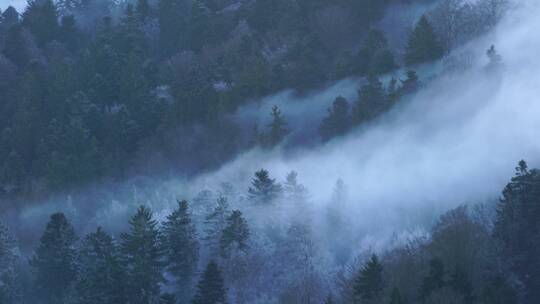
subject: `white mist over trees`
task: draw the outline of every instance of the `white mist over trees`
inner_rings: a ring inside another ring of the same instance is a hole
[[[63,142],[64,135],[80,140],[49,152],[47,177],[57,185],[67,182],[54,168],[66,168],[74,180],[83,169],[91,175],[102,144],[90,139],[92,123],[115,116],[111,131],[124,147],[138,147],[142,123],[153,125],[154,114],[168,109],[183,120],[196,119],[198,114],[208,114],[208,121],[195,123],[193,128],[168,130],[173,134],[191,134],[176,142],[184,147],[204,136],[195,153],[226,150],[228,142],[218,145],[206,135],[221,129],[246,134],[247,150],[229,150],[235,158],[193,175],[184,175],[173,169],[158,175],[133,175],[126,180],[97,182],[78,189],[73,187],[45,198],[8,208],[1,217],[20,238],[18,243],[10,230],[0,224],[0,302],[17,303],[23,297],[48,303],[377,303],[532,304],[539,300],[538,259],[538,178],[539,128],[537,96],[540,40],[535,31],[540,5],[532,0],[518,4],[497,24],[500,1],[443,1],[412,24],[408,43],[397,52],[380,29],[367,30],[355,58],[344,65],[361,78],[349,78],[301,95],[286,90],[227,112],[211,105],[220,91],[235,86],[234,81],[208,86],[204,70],[190,71],[174,81],[203,84],[200,90],[172,92],[164,87],[156,107],[146,108],[144,88],[155,87],[152,64],[136,56],[126,45],[139,44],[139,22],[153,18],[142,0],[115,23],[105,23],[100,41],[110,41],[86,52],[108,60],[129,54],[120,88],[131,104],[116,107],[115,103],[94,105],[92,95],[77,94],[65,105],[78,116],[65,125],[59,121],[46,126],[54,130],[39,149]],[[196,1],[192,12],[199,23],[181,38],[190,40],[196,53],[211,52],[204,43],[216,37],[206,21],[225,9],[220,1]],[[258,86],[267,82],[268,66],[255,64],[268,59],[253,54],[257,41],[242,39],[241,48],[254,70],[246,69],[239,79],[262,81],[236,87],[239,95],[273,91]],[[317,80],[317,66],[318,55],[299,50],[290,62],[292,74],[310,73],[308,78],[295,78],[288,83],[299,87]],[[285,21],[291,8],[256,1],[252,10],[265,12],[275,7],[277,14],[249,21],[259,32],[276,34],[274,20]],[[340,6],[318,12],[316,2],[297,1],[324,18],[316,27],[334,25],[337,32],[344,28],[332,18],[362,14],[361,9],[344,12]],[[175,3],[162,1],[160,27],[181,28],[167,12]],[[16,174],[24,156],[2,150]],[[180,39],[159,44],[165,57],[185,42]],[[479,26],[468,13],[481,8],[488,21]],[[123,37],[127,42],[115,56],[107,43]],[[107,80],[97,79],[103,92],[117,93]],[[27,252],[33,250],[29,265],[19,256],[19,245]],[[189,55],[185,53],[170,58],[180,66]],[[24,178],[11,174],[3,179],[20,182]],[[45,35],[34,43],[46,45],[51,38]],[[13,30],[7,37],[24,38],[24,34]],[[23,25],[39,35],[39,25]],[[9,128],[5,133],[6,144],[14,138]],[[404,61],[411,70],[395,70]],[[192,33],[199,30],[209,37],[195,37]],[[36,286],[32,292],[21,290],[21,286]],[[88,153],[77,153],[89,141]],[[129,151],[112,150],[123,158]],[[128,166],[109,160],[108,165]],[[460,22],[447,24],[449,16]],[[378,7],[373,14],[380,15],[384,9]],[[229,122],[241,122],[236,130]],[[106,76],[115,78],[114,69]]]

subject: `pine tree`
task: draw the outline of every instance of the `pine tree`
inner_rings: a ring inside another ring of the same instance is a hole
[[[11,304],[19,303],[20,297],[20,291],[17,285],[17,275],[15,267],[19,256],[19,252],[16,239],[9,229],[0,221],[0,303]]]
[[[408,71],[407,72],[407,77],[405,80],[401,80],[401,86],[398,91],[398,96],[404,96],[416,93],[420,88],[420,83],[417,75],[415,71],[411,70],[410,70]]]
[[[351,126],[351,119],[349,111],[349,103],[344,97],[340,96],[335,99],[332,105],[332,107],[327,110],[328,112],[327,116],[323,120],[319,128],[319,132],[322,140],[324,142],[328,141],[335,137],[344,135],[348,132]]]
[[[138,19],[141,24],[145,24],[144,23],[150,15],[150,6],[148,2],[148,0],[137,0],[136,9],[135,7],[136,13],[136,15]]]
[[[408,43],[406,48],[405,61],[408,65],[411,65],[435,60],[441,58],[443,54],[443,50],[436,36],[434,29],[425,15],[419,20],[409,37]]]
[[[382,275],[383,267],[379,261],[377,255],[373,255],[369,261],[364,265],[354,283],[354,297],[356,302],[360,302],[363,300],[376,300],[381,298],[384,286]]]
[[[386,111],[389,105],[386,93],[379,79],[374,76],[370,76],[368,79],[368,83],[362,86],[358,93],[359,97],[353,109],[353,113],[352,117],[353,123],[359,124],[374,118]]]
[[[51,0],[29,0],[25,11],[22,16],[23,18],[23,25],[34,35],[39,46],[43,46],[57,37],[59,28],[57,10],[53,1]]]
[[[211,254],[214,255],[218,252],[222,235],[222,233],[226,227],[227,223],[227,219],[229,216],[229,206],[226,197],[219,197],[217,200],[217,205],[211,213],[207,215],[204,223],[205,225],[205,235],[204,240]]]
[[[89,234],[83,239],[78,256],[79,274],[76,286],[77,294],[79,298],[79,303],[84,304],[121,303],[125,302],[126,293],[124,281],[125,277],[124,269],[122,268],[119,248],[115,240],[100,227],[94,232]]]
[[[192,221],[188,202],[184,200],[178,202],[178,208],[171,213],[163,224],[162,232],[163,240],[163,244],[165,248],[166,269],[177,278],[181,286],[185,288],[189,288],[190,283],[196,269],[199,258],[199,243],[197,239],[197,235],[195,226]]]
[[[16,24],[11,26],[6,34],[4,46],[2,52],[5,56],[19,67],[23,67],[30,59],[30,52],[24,34],[24,28],[20,24]]]
[[[394,58],[394,56],[389,47],[383,32],[375,29],[369,31],[361,49],[357,57],[356,70],[363,75],[376,75],[389,72],[397,67]]]
[[[160,30],[159,38],[160,44],[160,49],[163,55],[169,55],[175,52],[179,51],[183,40],[185,40],[185,35],[187,23],[186,21],[185,12],[188,9],[183,5],[181,0],[159,0],[158,9],[159,10],[158,19]]]
[[[282,186],[273,179],[269,178],[269,171],[262,169],[255,173],[255,178],[253,178],[251,184],[253,186],[248,188],[249,197],[253,202],[261,204],[268,204],[273,202],[281,195],[282,191]]]
[[[446,275],[444,265],[442,261],[437,258],[435,258],[430,261],[429,266],[429,272],[427,276],[423,279],[419,294],[421,299],[424,300],[429,297],[431,293],[442,288],[446,286]]]
[[[501,243],[501,252],[507,266],[516,276],[524,286],[524,304],[540,303],[540,277],[534,274],[540,273],[540,264],[538,258],[540,254],[540,223],[539,219],[540,211],[540,172],[536,170],[529,170],[526,161],[520,161],[516,170],[516,174],[505,188],[498,206],[494,232],[494,237]]]
[[[141,206],[130,220],[130,231],[121,235],[121,252],[127,272],[126,277],[128,288],[129,303],[140,304],[151,303],[159,298],[160,290],[160,283],[164,281],[162,274],[163,264],[162,260],[163,256],[163,252],[159,242],[160,234],[157,225],[159,224],[153,218],[152,212],[148,208]]]
[[[221,271],[218,266],[214,261],[210,261],[202,275],[201,279],[198,284],[196,294],[193,299],[192,304],[227,304],[226,295],[226,290],[224,286],[224,282],[222,276]]]
[[[63,213],[56,213],[51,216],[33,256],[29,262],[34,272],[36,290],[39,296],[50,303],[63,302],[68,291],[75,280],[77,274],[76,263],[76,256],[75,243],[77,239],[75,232],[70,223]]]
[[[487,68],[489,70],[495,70],[501,66],[502,62],[502,56],[498,54],[496,50],[494,45],[493,45],[487,50],[486,54],[489,60],[489,62]]]
[[[326,298],[324,302],[324,304],[335,304],[335,300],[334,302],[332,294],[329,294]]]
[[[9,6],[1,15],[1,20],[0,24],[3,29],[7,29],[16,24],[19,22],[19,14],[16,9],[13,6]]]
[[[390,298],[390,304],[405,304],[405,303],[401,295],[399,288],[395,287],[396,288],[393,288]]]
[[[167,294],[162,294],[160,298],[159,304],[176,304],[178,303],[177,299],[175,295],[166,293]]]
[[[230,253],[238,250],[240,251],[244,251],[248,249],[248,245],[247,243],[250,236],[250,233],[248,225],[241,212],[235,209],[227,219],[227,225],[223,231],[221,236],[220,243],[220,251],[222,257],[228,257]]]
[[[267,146],[272,147],[277,145],[282,142],[288,133],[286,126],[287,124],[280,110],[277,106],[273,106],[271,114],[272,118],[271,122],[268,126],[270,130],[267,136]]]
[[[298,174],[296,171],[292,171],[287,174],[286,181],[283,186],[283,191],[287,199],[295,203],[306,203],[308,194],[306,187],[298,182]]]

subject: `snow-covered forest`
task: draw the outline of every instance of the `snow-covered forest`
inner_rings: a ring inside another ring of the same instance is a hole
[[[468,304],[535,304],[540,302],[540,178],[538,101],[540,36],[536,33],[540,3],[528,0],[30,0],[25,4],[0,0],[0,303],[229,304],[237,303]]]

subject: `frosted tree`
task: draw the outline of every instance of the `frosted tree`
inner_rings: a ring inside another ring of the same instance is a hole
[[[295,203],[305,203],[308,198],[308,192],[305,186],[298,182],[298,174],[296,171],[292,171],[287,174],[286,181],[283,186],[284,193],[287,199]]]
[[[7,304],[16,303],[20,296],[20,291],[17,285],[17,277],[15,267],[16,262],[19,256],[19,252],[16,240],[10,230],[0,221],[0,303],[5,303]]]
[[[211,255],[216,255],[219,250],[221,237],[223,231],[226,227],[227,223],[227,219],[230,213],[227,199],[225,197],[221,197],[217,199],[217,205],[211,213],[206,216],[204,224],[205,230],[205,234],[204,239],[205,243],[209,250]]]
[[[252,185],[248,190],[249,196],[252,201],[256,203],[265,204],[271,203],[277,199],[282,193],[282,186],[273,179],[269,178],[269,171],[262,169],[255,173],[255,178],[253,178],[251,183]]]
[[[76,278],[77,272],[75,259],[76,255],[75,242],[77,241],[77,237],[71,224],[62,212],[51,215],[50,220],[47,224],[44,232],[30,262],[34,274],[36,290],[39,296],[50,303],[63,302],[68,295],[68,291],[71,287]]]
[[[162,273],[163,265],[163,252],[159,242],[160,238],[157,221],[153,219],[151,210],[141,205],[133,217],[129,220],[130,231],[121,235],[121,250],[123,261],[127,271],[126,277],[128,288],[129,303],[140,304],[151,303],[159,299],[160,289],[160,285],[164,280]]]
[[[247,222],[240,211],[234,210],[231,214],[227,219],[227,225],[223,231],[221,236],[220,243],[220,250],[222,257],[228,257],[233,252],[240,251],[244,251],[248,249],[248,245],[247,243],[250,236],[249,228]]]
[[[187,201],[183,200],[178,202],[178,208],[171,213],[163,224],[162,231],[163,243],[165,250],[166,269],[177,278],[182,291],[191,289],[191,279],[195,273],[199,257],[199,243],[197,237],[196,228],[191,219],[191,215],[189,211],[189,205]]]

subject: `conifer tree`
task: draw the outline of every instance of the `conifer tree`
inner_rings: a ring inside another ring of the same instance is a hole
[[[121,235],[121,251],[126,269],[126,275],[128,295],[128,303],[141,304],[151,303],[159,299],[160,289],[160,284],[164,279],[162,275],[163,264],[162,260],[163,256],[163,251],[159,243],[160,233],[157,226],[159,224],[153,218],[152,212],[146,207],[140,206],[135,215],[129,220],[130,231]]]
[[[356,303],[361,303],[362,300],[376,300],[381,298],[383,292],[384,286],[382,275],[383,267],[379,261],[377,255],[373,255],[369,261],[364,265],[354,283],[354,296]]]
[[[540,271],[540,264],[537,259],[540,254],[540,223],[539,219],[540,209],[540,172],[536,170],[530,170],[526,162],[522,160],[518,164],[515,175],[503,191],[502,198],[498,204],[496,220],[494,230],[494,237],[501,243],[501,253],[507,265],[510,269],[524,285],[524,304],[538,303],[540,299],[540,277],[534,275]]]
[[[180,284],[184,288],[189,288],[189,284],[195,272],[199,258],[199,244],[195,226],[191,219],[191,215],[189,211],[189,205],[187,201],[183,200],[178,202],[178,208],[171,213],[163,224],[162,232],[163,236],[163,244],[165,248],[166,269],[177,278]]]
[[[227,225],[223,231],[221,236],[220,245],[220,249],[222,257],[228,257],[232,251],[233,252],[237,250],[244,251],[248,249],[248,245],[247,243],[250,236],[249,228],[247,222],[240,211],[234,210],[231,214],[227,219]]]
[[[405,303],[401,295],[399,288],[395,287],[396,288],[393,288],[390,298],[390,304],[405,304]]]
[[[51,216],[33,256],[30,261],[30,264],[33,269],[35,281],[35,286],[38,296],[50,303],[61,302],[65,301],[65,296],[75,280],[77,274],[76,261],[76,254],[75,243],[77,239],[74,229],[63,213],[56,213]]]
[[[411,65],[435,60],[441,58],[443,54],[443,50],[436,36],[434,29],[425,15],[419,20],[409,37],[408,43],[406,48],[405,61],[408,65]]]
[[[273,179],[269,178],[269,171],[262,169],[255,173],[255,178],[253,178],[251,183],[252,185],[248,190],[249,196],[252,201],[256,203],[263,204],[267,204],[271,203],[275,200],[281,195],[282,191],[282,186]]]
[[[298,174],[296,171],[292,171],[287,174],[286,180],[283,186],[283,190],[285,195],[287,199],[295,203],[305,203],[307,200],[308,191],[307,191],[306,187],[298,182]]]
[[[58,19],[58,13],[55,5],[52,0],[29,0],[25,11],[23,14],[23,25],[34,35],[39,46],[43,46],[57,37],[59,28]]]
[[[417,75],[415,71],[411,70],[410,70],[408,71],[407,72],[407,77],[405,80],[401,80],[401,86],[398,91],[398,96],[403,96],[412,94],[416,93],[419,89],[420,87],[420,83]]]
[[[435,258],[430,261],[429,266],[429,271],[428,275],[424,278],[420,287],[420,299],[425,300],[433,292],[446,286],[446,275],[444,265],[442,261],[437,258]]]
[[[373,76],[368,76],[368,82],[362,86],[358,93],[359,96],[354,108],[352,118],[354,123],[358,124],[372,119],[386,111],[389,105],[385,90],[377,77]]]
[[[159,0],[158,9],[158,20],[160,29],[159,38],[161,52],[165,55],[169,55],[179,50],[185,35],[187,24],[185,14],[186,9],[181,0]]]
[[[328,113],[321,123],[319,130],[320,135],[323,142],[325,142],[335,137],[343,135],[350,129],[351,125],[351,120],[348,101],[342,96],[338,96],[333,103],[331,108],[327,109]]]
[[[17,275],[15,267],[19,256],[19,252],[16,239],[9,229],[0,221],[0,303],[11,304],[18,303],[21,294],[17,284]]]
[[[273,106],[271,114],[272,118],[271,122],[268,126],[270,130],[267,136],[267,144],[269,147],[273,147],[277,145],[282,142],[288,133],[286,126],[287,124],[283,115],[281,111],[277,106]]]
[[[204,223],[205,225],[205,235],[204,240],[210,251],[212,255],[216,254],[218,252],[222,233],[226,227],[227,223],[227,219],[230,213],[227,199],[224,197],[219,197],[217,200],[217,205],[211,213],[207,215]]]
[[[124,270],[121,264],[120,254],[118,245],[115,240],[100,227],[94,232],[89,234],[83,239],[78,256],[79,274],[76,286],[77,294],[81,304],[120,303],[126,302],[126,293],[124,279]]]
[[[191,304],[227,304],[226,295],[227,297],[223,279],[222,276],[221,271],[218,266],[214,261],[210,261],[205,270],[197,286],[197,290],[193,300]]]

